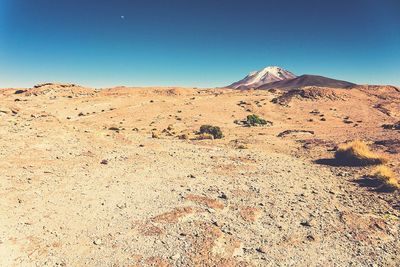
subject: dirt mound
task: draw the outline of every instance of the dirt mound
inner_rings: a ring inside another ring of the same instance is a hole
[[[187,94],[187,89],[179,88],[161,88],[159,89],[155,89],[151,92],[158,95],[167,96],[175,96]]]
[[[194,90],[190,88],[170,87],[152,87],[144,88],[132,87],[118,86],[120,87],[109,88],[103,89],[101,93],[101,94],[106,95],[122,95],[139,94],[143,96],[155,96],[153,97],[162,96],[173,96],[192,95]]]
[[[357,85],[359,86],[355,86],[354,89],[357,89],[366,93],[370,95],[374,95],[378,97],[382,97],[385,98],[384,94],[392,94],[400,93],[400,88],[394,87],[396,86],[382,85]]]
[[[33,87],[25,92],[25,96],[35,96],[46,95],[52,97],[73,97],[89,95],[94,95],[96,90],[89,88],[84,87],[74,84],[51,83],[41,83],[43,84],[38,84]]]
[[[59,87],[63,88],[76,87],[80,87],[74,84],[69,84],[68,82],[68,84],[52,83],[41,83],[43,84],[38,84],[33,86],[33,88],[37,88],[54,87]]]
[[[279,137],[284,137],[289,135],[300,134],[309,134],[314,135],[314,131],[304,130],[286,130],[282,132],[277,135]]]
[[[341,91],[330,88],[318,87],[305,87],[304,89],[299,89],[283,92],[283,94],[278,97],[273,99],[272,102],[278,104],[283,105],[287,105],[294,99],[315,101],[320,100],[327,100],[331,101],[344,100],[346,99],[346,92]]]

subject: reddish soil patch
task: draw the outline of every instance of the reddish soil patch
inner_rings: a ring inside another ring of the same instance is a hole
[[[209,208],[216,209],[222,209],[225,207],[223,202],[213,199],[204,196],[194,195],[190,195],[186,196],[186,199],[195,202],[199,204],[205,205]]]
[[[172,211],[161,214],[154,217],[152,219],[153,222],[170,223],[175,223],[179,221],[181,219],[191,214],[195,213],[195,209],[194,209],[191,207],[184,207],[182,208],[176,208],[173,210]]]

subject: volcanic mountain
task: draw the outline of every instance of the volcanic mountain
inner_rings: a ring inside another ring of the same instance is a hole
[[[329,78],[321,76],[311,75],[303,75],[292,79],[288,79],[270,83],[262,85],[255,89],[265,89],[263,90],[272,89],[284,89],[288,90],[308,86],[327,87],[334,88],[349,88],[355,86],[356,84],[350,82],[339,80]]]
[[[239,89],[246,89],[255,88],[271,83],[296,78],[296,75],[282,68],[275,66],[271,66],[263,69],[259,71],[256,71],[251,73],[241,80],[232,84],[228,86],[228,88]]]
[[[328,78],[326,77],[314,75],[303,75],[298,77],[291,72],[280,67],[274,66],[270,66],[258,71],[253,72],[248,75],[243,79],[226,87],[230,88],[243,90],[248,89],[262,89],[266,90],[275,88],[276,89],[289,89],[287,90],[309,86],[327,87],[336,88],[349,88],[355,86],[356,84],[350,82]]]

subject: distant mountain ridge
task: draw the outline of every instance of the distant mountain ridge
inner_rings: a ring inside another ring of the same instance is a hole
[[[325,77],[316,75],[302,75],[298,77],[291,72],[280,67],[274,66],[270,66],[272,67],[267,67],[259,71],[256,71],[251,73],[241,80],[231,84],[232,85],[227,86],[228,88],[244,90],[249,89],[261,89],[266,90],[275,88],[276,89],[293,89],[308,86],[326,87],[339,88],[349,88],[355,86],[356,84],[349,82]]]
[[[339,80],[329,78],[321,76],[313,75],[303,75],[292,79],[284,80],[265,84],[255,89],[261,89],[265,90],[270,89],[284,89],[288,90],[302,87],[311,86],[323,87],[340,88],[350,88],[356,85],[356,84],[350,82]]]

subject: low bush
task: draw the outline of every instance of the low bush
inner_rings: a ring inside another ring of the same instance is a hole
[[[253,115],[248,115],[245,121],[245,124],[249,126],[266,125],[268,122],[264,119],[258,116],[259,115],[251,114]]]
[[[361,141],[357,140],[352,142],[340,145],[335,153],[335,159],[343,165],[355,166],[359,166],[374,165],[383,164],[387,162],[387,158],[381,155],[375,153],[369,150],[368,145]]]
[[[212,135],[214,139],[219,139],[223,138],[223,134],[220,128],[221,127],[215,126],[207,125],[203,125],[200,127],[199,134],[208,134]]]
[[[273,122],[265,120],[257,115],[253,114],[252,115],[248,115],[244,120],[235,120],[234,123],[240,125],[242,125],[246,127],[256,126],[273,125]]]

